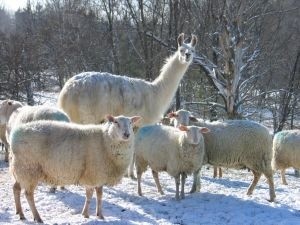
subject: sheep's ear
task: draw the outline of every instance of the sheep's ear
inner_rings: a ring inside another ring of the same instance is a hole
[[[200,127],[199,129],[200,133],[203,133],[201,134],[205,133],[209,133],[210,131],[210,129],[205,127]]]
[[[171,118],[175,117],[175,119],[178,115],[177,116],[176,112],[170,112],[169,114],[168,112],[168,117]]]
[[[193,116],[189,116],[190,121],[195,122],[197,122],[198,121],[196,117]]]
[[[184,33],[183,33],[179,34],[179,35],[177,39],[178,47],[179,47],[183,44],[184,40]]]
[[[111,115],[106,115],[106,119],[110,122],[114,122],[115,120],[115,118]]]
[[[188,127],[184,126],[185,125],[181,125],[177,128],[182,131],[188,131]]]
[[[197,44],[198,40],[197,36],[196,36],[192,34],[191,42],[191,46],[193,46],[193,47]]]
[[[135,116],[131,117],[131,120],[133,124],[134,124],[141,120],[143,118],[140,116]]]

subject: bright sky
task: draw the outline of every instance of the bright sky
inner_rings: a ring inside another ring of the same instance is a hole
[[[17,9],[22,8],[26,6],[27,0],[0,0],[0,6],[4,6],[6,9],[14,11],[19,10]]]

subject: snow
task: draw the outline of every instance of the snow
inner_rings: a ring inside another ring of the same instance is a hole
[[[49,193],[49,186],[40,183],[35,192],[35,201],[39,212],[45,224],[115,224],[119,225],[134,224],[183,224],[190,225],[209,224],[214,225],[225,224],[232,225],[236,224],[251,225],[300,225],[300,186],[299,179],[294,176],[292,168],[287,171],[288,186],[282,185],[278,172],[274,175],[277,198],[275,202],[271,203],[266,200],[269,196],[268,186],[263,176],[260,180],[252,196],[246,196],[246,190],[253,176],[246,170],[224,169],[223,178],[212,178],[212,170],[204,166],[202,170],[202,187],[200,193],[188,194],[192,184],[192,177],[188,176],[186,187],[186,199],[175,201],[175,181],[165,172],[159,174],[165,195],[158,194],[149,168],[143,175],[142,180],[143,197],[137,195],[137,181],[124,177],[120,183],[113,187],[104,187],[103,202],[103,209],[104,221],[98,219],[95,215],[95,198],[91,201],[90,218],[84,218],[81,213],[85,198],[84,188],[79,186],[67,186],[65,190],[58,189],[56,193]],[[0,165],[0,224],[34,224],[32,214],[23,192],[21,198],[24,213],[27,220],[21,222],[15,213],[12,189],[13,181],[8,171],[8,164],[1,160]]]
[[[188,177],[185,188],[186,198],[180,201],[175,201],[175,181],[166,173],[158,173],[165,195],[158,194],[150,169],[143,174],[142,181],[142,190],[144,195],[140,197],[137,193],[137,181],[124,177],[120,183],[113,187],[104,187],[103,202],[103,213],[105,220],[99,220],[95,215],[95,196],[92,200],[90,210],[90,218],[84,218],[81,214],[85,198],[85,191],[83,187],[77,186],[67,186],[65,190],[58,189],[56,193],[49,193],[49,186],[41,183],[35,191],[35,200],[37,208],[45,224],[84,224],[88,225],[101,224],[131,225],[138,224],[162,224],[167,225],[171,224],[200,225],[300,225],[300,178],[295,177],[292,169],[287,170],[286,178],[289,185],[281,185],[279,173],[274,173],[274,179],[277,197],[274,203],[267,201],[269,195],[268,184],[263,176],[251,196],[247,196],[246,191],[253,177],[251,172],[244,170],[223,169],[223,178],[212,178],[213,169],[203,165],[201,177],[202,188],[200,193],[188,194],[192,184],[192,176]],[[13,180],[8,170],[8,163],[3,162],[3,154],[0,154],[0,224],[35,224],[29,207],[23,192],[21,198],[24,213],[27,220],[20,221],[18,215],[15,215],[14,201],[12,189]],[[36,96],[36,102],[54,105],[58,94],[48,94],[40,92]]]

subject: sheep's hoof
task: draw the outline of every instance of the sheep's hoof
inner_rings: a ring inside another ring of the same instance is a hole
[[[56,191],[56,187],[52,187],[49,189],[49,193],[55,193]]]
[[[38,218],[34,218],[34,222],[35,221],[39,223],[43,223],[42,219],[39,217]]]
[[[23,214],[21,215],[20,213],[19,218],[20,216],[20,220],[26,220],[25,216]],[[18,213],[17,212],[17,214],[18,214]]]
[[[130,177],[131,179],[136,181],[137,179],[134,175],[130,175]]]
[[[101,214],[102,215],[97,215],[98,219],[104,220],[105,219],[103,215]]]
[[[83,214],[81,214],[85,217],[83,218],[89,218],[89,215]]]

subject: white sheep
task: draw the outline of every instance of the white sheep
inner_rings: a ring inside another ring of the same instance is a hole
[[[287,130],[276,133],[273,140],[273,151],[272,166],[273,170],[280,170],[281,176],[281,180],[283,184],[287,185],[287,182],[285,176],[285,170],[289,167],[293,167],[297,169],[300,169],[300,130]]]
[[[168,58],[162,68],[159,76],[152,82],[144,81],[146,80],[132,78],[125,76],[114,75],[104,72],[87,72],[79,74],[69,79],[65,84],[58,97],[58,106],[64,110],[70,117],[73,122],[85,124],[92,123],[100,123],[104,118],[106,114],[117,115],[122,114],[126,116],[140,115],[143,119],[138,126],[151,125],[157,123],[168,108],[173,98],[181,80],[193,60],[193,56],[194,48],[197,42],[196,36],[192,35],[191,43],[184,43],[184,35],[183,33],[178,36],[178,49],[173,55]]]
[[[59,121],[70,122],[70,120],[66,113],[65,114],[62,110],[55,107],[42,105],[38,105],[36,106],[26,106],[20,107],[14,110],[9,117],[6,127],[6,138],[8,141],[9,134],[12,128],[21,124],[39,120],[54,120]],[[55,193],[56,189],[56,186],[52,186],[50,189],[50,193]],[[65,187],[61,187],[62,190]]]
[[[0,141],[4,144],[5,154],[5,161],[8,162],[9,155],[8,150],[8,143],[6,137],[6,128],[9,118],[14,111],[19,108],[23,106],[24,106],[21,102],[12,100],[4,100],[0,102]]]
[[[275,193],[272,169],[271,165],[272,155],[272,138],[267,128],[264,126],[253,121],[241,120],[230,120],[222,122],[206,122],[195,118],[191,120],[191,124],[202,127],[204,126],[210,129],[210,133],[203,134],[205,142],[206,156],[208,163],[216,167],[241,168],[247,168],[251,170],[254,176],[253,180],[247,191],[247,195],[251,195],[256,185],[262,174],[264,174],[268,180],[269,188],[270,201],[274,201],[276,196]],[[197,182],[199,182],[197,178],[199,175],[195,172],[193,185],[191,192],[199,191]]]
[[[138,194],[142,196],[141,183],[141,179],[142,173],[146,171],[148,165],[150,166],[158,191],[163,194],[162,188],[158,179],[158,172],[165,171],[170,175],[175,178],[176,188],[176,199],[179,200],[179,194],[180,176],[181,178],[181,192],[180,197],[184,199],[184,187],[186,175],[198,170],[200,170],[204,155],[204,143],[202,133],[210,132],[206,127],[201,128],[194,126],[181,126],[178,128],[160,125],[153,125],[151,126],[146,126],[139,129],[136,135],[135,144],[135,160],[137,172],[138,184]]]
[[[175,112],[168,113],[168,118],[172,119],[171,120],[170,122],[176,127],[177,127],[181,124],[187,126],[191,124],[189,123],[196,122],[197,122],[197,120],[195,116],[189,111],[182,109],[179,110]],[[222,169],[221,167],[213,166],[213,176],[215,179],[218,175],[219,173],[219,178],[223,177],[222,176]]]
[[[15,179],[13,190],[15,199],[16,211],[19,215],[21,220],[25,218],[22,209],[20,199],[21,188],[25,190],[25,194],[34,218],[38,222],[43,222],[36,208],[34,200],[34,191],[39,181],[55,185],[64,185],[77,184],[86,186],[86,198],[84,207],[82,213],[85,217],[89,217],[89,204],[95,187],[97,195],[97,202],[96,213],[99,218],[103,218],[101,206],[102,204],[102,185],[114,185],[120,181],[132,159],[133,153],[134,136],[132,126],[141,118],[136,116],[131,118],[122,116],[117,117],[107,116],[108,120],[105,124],[97,125],[84,125],[55,121],[36,121],[20,125],[13,128],[10,135],[10,143],[12,160],[10,164],[10,169]]]

